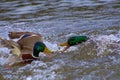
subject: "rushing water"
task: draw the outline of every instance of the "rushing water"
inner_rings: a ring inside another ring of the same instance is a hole
[[[5,70],[4,66],[7,61],[7,59],[12,55],[8,53],[10,50],[6,48],[0,48],[0,80],[120,80],[120,0],[18,0],[20,1],[14,0],[1,0],[0,3],[0,36],[8,39],[8,32],[13,31],[28,31],[37,32],[43,35],[46,45],[54,51],[58,51],[60,46],[56,45],[68,39],[69,36],[76,35],[86,35],[90,37],[90,38],[91,39],[86,42],[76,46],[72,47],[68,50],[62,54],[59,54],[47,60],[46,59],[39,61],[34,61],[28,64],[21,63],[21,64],[14,65],[11,69]]]

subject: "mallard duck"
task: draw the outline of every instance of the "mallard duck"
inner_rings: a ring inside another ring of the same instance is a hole
[[[66,41],[68,42],[61,43],[60,46],[67,46],[61,51],[62,53],[72,46],[77,45],[80,43],[87,41],[89,38],[86,36],[71,36],[73,37],[68,37],[70,38]]]
[[[1,37],[1,39],[3,43],[3,44],[8,46],[8,45],[13,47],[13,50],[12,48],[11,53],[12,53],[16,56],[14,56],[9,60],[8,64],[9,64],[21,58],[23,59],[21,60],[28,60],[30,59],[34,60],[38,59],[39,55],[39,52],[43,52],[48,56],[50,56],[51,50],[49,50],[43,42],[42,36],[41,35],[37,33],[27,32],[11,32],[10,31],[9,36],[11,39],[19,38],[16,42],[11,40],[2,39]]]

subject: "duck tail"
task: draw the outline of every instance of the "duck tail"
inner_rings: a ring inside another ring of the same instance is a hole
[[[0,46],[9,48],[10,49],[12,50],[9,52],[18,56],[20,56],[21,53],[20,46],[18,43],[12,40],[10,40],[4,39],[0,37]]]
[[[11,40],[4,39],[0,37],[0,46],[4,47],[11,48],[10,41]]]

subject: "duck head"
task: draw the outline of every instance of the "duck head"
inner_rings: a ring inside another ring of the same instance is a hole
[[[70,46],[78,45],[80,43],[87,41],[89,38],[86,36],[74,36],[70,37],[67,41],[68,42],[61,43],[60,46],[66,46],[63,50],[62,52],[66,51]]]
[[[37,57],[39,57],[39,53],[42,52],[43,52],[47,55],[49,56],[52,51],[48,49],[44,43],[42,42],[36,42],[33,49],[33,57],[39,58]]]

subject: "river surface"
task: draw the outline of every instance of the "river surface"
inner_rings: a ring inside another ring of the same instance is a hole
[[[2,47],[0,47],[0,80],[120,80],[120,0],[18,0],[1,0],[0,3],[0,37],[9,39],[8,37],[8,33],[12,31],[28,31],[40,33],[44,38],[45,43],[49,48],[57,53],[61,47],[58,46],[58,44],[67,40],[69,36],[78,35],[85,35],[89,37],[90,39],[88,41],[78,45],[72,47],[65,52],[57,55],[49,59],[45,59],[38,61],[34,61],[28,64],[23,64],[25,63],[15,65],[9,69],[7,70],[4,66],[8,60],[8,59],[11,55],[9,49]]]

